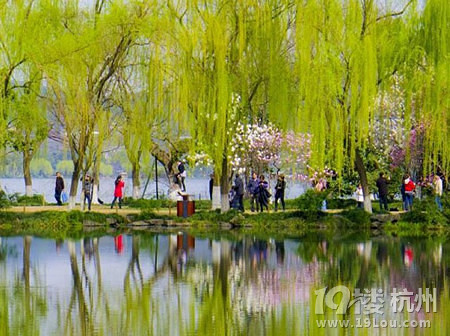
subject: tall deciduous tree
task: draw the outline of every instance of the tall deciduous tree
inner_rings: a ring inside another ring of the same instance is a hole
[[[80,174],[89,170],[95,156],[100,157],[103,140],[108,136],[112,103],[112,97],[117,87],[117,74],[130,50],[136,43],[141,26],[146,18],[151,4],[134,1],[127,3],[105,3],[100,6],[98,1],[94,9],[82,7],[77,3],[63,3],[54,5],[59,16],[52,19],[63,24],[58,29],[59,37],[55,43],[52,55],[56,56],[52,63],[48,63],[46,67],[48,76],[56,98],[55,115],[67,134],[68,142],[74,166],[69,199],[69,208],[74,206]]]

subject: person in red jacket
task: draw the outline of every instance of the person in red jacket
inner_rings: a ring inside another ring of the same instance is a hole
[[[407,176],[406,174],[406,178],[404,181],[404,188],[406,196],[406,203],[405,210],[407,211],[412,210],[413,197],[415,188],[415,184],[411,179],[409,173]]]
[[[114,198],[111,204],[111,209],[112,209],[117,199],[118,199],[119,208],[121,208],[122,201],[123,195],[123,189],[125,185],[122,175],[119,175],[116,179],[115,181]]]

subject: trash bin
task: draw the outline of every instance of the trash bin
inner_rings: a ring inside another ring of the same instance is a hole
[[[177,216],[186,218],[193,215],[195,212],[195,201],[191,200],[191,195],[182,195],[183,199],[184,200],[177,201]]]

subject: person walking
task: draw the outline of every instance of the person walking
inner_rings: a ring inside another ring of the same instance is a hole
[[[376,185],[378,189],[379,202],[380,206],[380,211],[384,210],[388,211],[388,198],[387,200],[388,194],[388,184],[389,182],[385,177],[383,172],[379,172],[379,177],[376,181]]]
[[[88,208],[89,212],[91,210],[92,196],[92,191],[93,183],[92,179],[89,174],[86,174],[84,179],[82,187],[83,199],[83,208],[87,199],[88,204]]]
[[[437,205],[439,210],[442,211],[443,209],[442,203],[441,199],[443,191],[443,185],[442,180],[439,175],[435,174],[433,180],[433,190],[434,192],[436,205]]]
[[[361,183],[359,183],[356,190],[356,195],[357,207],[361,209],[364,209],[364,196],[362,187]]]
[[[247,188],[247,190],[250,195],[251,211],[254,212],[255,210],[255,203],[257,208],[258,206],[257,195],[259,184],[259,180],[256,173],[254,172],[253,171],[252,177],[248,183]]]
[[[404,179],[404,184],[406,199],[406,211],[408,211],[412,210],[413,198],[415,186],[415,184],[411,179],[409,174],[407,174],[406,177],[405,181]]]
[[[257,190],[258,209],[259,207],[260,212],[263,212],[263,208],[266,208],[267,212],[269,210],[268,207],[269,199],[271,195],[270,194],[268,190],[269,185],[267,181],[265,179],[264,175],[260,175],[259,180],[259,184]]]
[[[57,202],[57,203],[58,206],[62,206],[63,204],[61,200],[61,196],[63,191],[65,188],[64,181],[62,177],[60,172],[56,172],[55,194],[54,196]]]
[[[212,202],[213,197],[213,193],[214,179],[214,174],[210,174],[209,187],[209,193],[210,199]]]
[[[323,177],[321,178],[320,178],[314,188],[315,188],[315,191],[319,193],[326,191],[327,187],[327,180]],[[325,198],[322,203],[321,208],[320,210],[324,211],[327,210],[327,202]]]
[[[285,199],[284,201],[285,195],[286,183],[284,174],[280,174],[279,176],[278,174],[277,182],[275,188],[275,205],[274,210],[277,211],[278,207],[278,201],[279,199],[284,212],[285,210]]]
[[[122,175],[119,175],[116,179],[115,181],[114,198],[111,204],[111,209],[113,208],[116,201],[118,198],[118,204],[120,209],[121,209],[123,194],[123,189],[125,185]]]
[[[184,160],[178,162],[178,170],[180,181],[180,187],[181,187],[183,192],[186,192],[185,181],[187,174],[185,166],[185,162]]]
[[[244,212],[243,195],[244,197],[244,183],[242,179],[239,175],[240,174],[236,174],[236,175],[234,183],[236,194],[238,206],[238,210]]]
[[[406,196],[404,180],[406,179],[406,175],[404,175],[402,179],[401,188],[400,186],[400,191],[402,199],[402,210],[405,211],[407,210],[407,200]]]

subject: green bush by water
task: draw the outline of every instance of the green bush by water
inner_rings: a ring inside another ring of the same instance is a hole
[[[123,205],[129,206],[130,208],[147,209],[154,209],[156,210],[164,208],[170,208],[168,207],[175,208],[176,206],[176,201],[171,201],[167,199],[140,199],[124,198]],[[195,200],[195,206],[197,210],[207,210],[211,209],[211,200]]]

